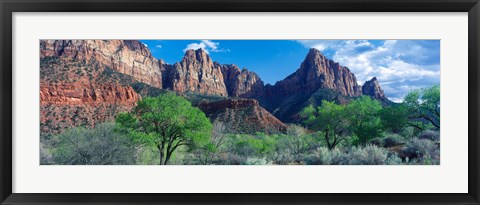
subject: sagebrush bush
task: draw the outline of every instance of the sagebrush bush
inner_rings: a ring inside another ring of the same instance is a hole
[[[49,150],[45,148],[45,146],[41,141],[40,143],[40,164],[44,165],[47,164],[51,164],[52,162],[52,158],[51,154]]]
[[[52,156],[52,160],[54,164],[69,165],[120,165],[135,164],[135,159],[134,155],[135,151],[135,144],[127,137],[119,133],[115,132],[115,125],[112,123],[104,123],[96,125],[94,129],[78,128],[73,128],[55,137],[56,146],[50,148]]]
[[[247,158],[247,159],[244,163],[244,165],[271,165],[272,163],[273,162],[268,162],[266,158]]]
[[[438,141],[440,138],[440,133],[438,131],[430,130],[426,130],[422,132],[421,132],[418,138],[423,139],[427,139],[435,141]]]
[[[329,149],[325,147],[320,147],[315,150],[314,150],[312,154],[307,155],[304,160],[306,164],[313,165],[330,165],[332,161],[332,156]]]
[[[388,152],[386,149],[372,145],[367,145],[364,147],[354,147],[349,154],[349,164],[356,165],[379,165],[384,164],[388,156]]]
[[[385,161],[384,165],[399,165],[403,164],[402,161],[402,159],[395,153],[390,153]]]
[[[424,160],[431,161],[431,164],[439,164],[440,156],[440,152],[439,145],[437,145],[434,141],[427,139],[419,139],[415,138],[410,141],[407,144],[405,148],[403,148],[400,154],[401,157],[406,159],[407,158],[411,161],[416,162],[420,164],[423,164]]]
[[[231,165],[240,165],[245,164],[245,163],[247,159],[246,157],[232,153],[227,152],[225,153],[220,154],[219,158],[216,162],[216,164]]]
[[[303,160],[305,164],[314,165],[336,165],[347,164],[348,162],[348,157],[345,152],[337,148],[331,150],[327,150],[329,149],[325,147],[319,147],[310,154],[306,156]]]
[[[279,150],[275,153],[273,157],[273,162],[274,160],[275,164],[286,165],[290,163],[295,161],[295,157],[291,152],[290,150],[286,149],[284,150]]]

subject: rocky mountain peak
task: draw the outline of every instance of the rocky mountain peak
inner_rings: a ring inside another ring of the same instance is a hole
[[[168,75],[168,83],[165,85],[171,85],[172,90],[180,92],[192,92],[202,94],[213,95],[228,96],[227,90],[224,83],[224,80],[221,68],[218,64],[214,64],[207,52],[202,49],[195,50],[191,49],[186,51],[182,61],[174,64]]]
[[[188,64],[199,64],[203,66],[208,66],[212,67],[213,65],[213,61],[205,50],[200,48],[201,49],[193,50],[195,49],[190,49],[186,51],[184,56],[182,60],[182,62],[186,62]]]
[[[376,77],[374,77],[370,80],[365,82],[362,87],[362,93],[363,95],[367,95],[382,102],[390,102],[386,96],[385,96],[384,92],[381,88],[379,83]]]
[[[346,67],[341,66],[340,64],[331,60],[326,57],[317,49],[311,48],[297,71],[283,80],[278,82],[269,88],[268,95],[289,95],[294,93],[303,92],[312,93],[316,91],[320,88],[327,88],[338,92],[346,96],[357,96],[361,95],[361,87],[357,84],[355,75]]]
[[[323,53],[319,50],[315,48],[310,48],[308,54],[307,53],[307,58],[312,57],[317,57],[324,58],[324,57]]]

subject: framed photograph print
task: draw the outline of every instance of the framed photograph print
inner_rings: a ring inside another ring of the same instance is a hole
[[[479,51],[479,0],[430,0],[396,1],[347,0],[335,1],[311,0],[294,1],[290,0],[227,1],[207,0],[111,0],[71,1],[41,0],[1,0],[1,47],[0,204],[361,204],[479,204]]]

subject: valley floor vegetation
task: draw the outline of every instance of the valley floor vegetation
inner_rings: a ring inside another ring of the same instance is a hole
[[[344,105],[323,101],[319,107],[310,106],[303,109],[299,115],[302,119],[296,124],[290,124],[285,133],[260,133],[252,134],[230,133],[228,122],[210,121],[201,110],[193,106],[188,100],[173,93],[162,94],[157,97],[147,97],[141,100],[131,112],[118,114],[114,122],[99,124],[92,128],[78,127],[70,129],[58,135],[41,137],[40,154],[41,164],[80,165],[213,165],[436,165],[440,164],[440,92],[439,86],[413,91],[406,95],[402,103],[383,104],[366,96],[359,97]]]

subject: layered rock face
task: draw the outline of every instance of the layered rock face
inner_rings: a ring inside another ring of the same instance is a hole
[[[163,61],[159,61],[153,57],[149,49],[139,41],[127,40],[40,40],[40,58],[51,57],[56,57],[65,60],[88,63],[86,64],[98,64],[102,67],[107,67],[119,72],[133,77],[138,81],[155,87],[162,88],[162,76],[161,69]]]
[[[227,90],[223,80],[223,74],[219,65],[215,65],[207,53],[202,48],[197,50],[187,50],[184,57],[181,62],[175,63],[172,70],[170,72],[168,81],[171,81],[171,89],[178,92],[192,92],[202,94],[213,95],[228,96]]]
[[[258,101],[251,99],[227,99],[213,102],[202,102],[197,106],[213,121],[219,121],[224,122],[229,129],[230,130],[235,133],[246,133],[265,132],[270,133],[285,132],[288,127],[259,105]]]
[[[160,62],[153,57],[147,47],[137,41],[131,41],[111,40],[107,41],[99,40],[41,40],[40,45],[40,96],[41,128],[43,134],[57,134],[68,128],[75,126],[88,126],[92,127],[101,122],[113,120],[117,112],[130,111],[141,97],[131,86],[133,82],[139,82],[158,88],[162,88]]]
[[[316,49],[312,48],[309,52],[298,70],[283,80],[278,82],[273,86],[268,86],[267,91],[267,95],[272,96],[282,95],[285,96],[300,92],[309,93],[314,92],[320,88],[326,88],[334,90],[343,95],[354,97],[362,95],[361,87],[357,83],[355,75],[346,67],[342,66],[338,63],[325,57],[321,52]]]
[[[388,103],[390,102],[386,96],[385,96],[384,92],[381,88],[379,83],[376,77],[374,77],[370,80],[365,82],[362,87],[362,94],[365,95],[369,96],[384,103]]]
[[[228,96],[235,97],[239,97],[252,98],[259,97],[264,95],[264,83],[256,73],[249,71],[245,68],[241,70],[238,66],[230,64],[226,65],[221,66],[225,84],[227,88]]]
[[[98,104],[105,103],[110,104],[135,105],[137,101],[142,98],[130,87],[126,87],[119,85],[100,85],[95,87],[83,85],[84,86],[76,85],[41,85],[40,92],[40,101],[42,105],[49,104]]]

